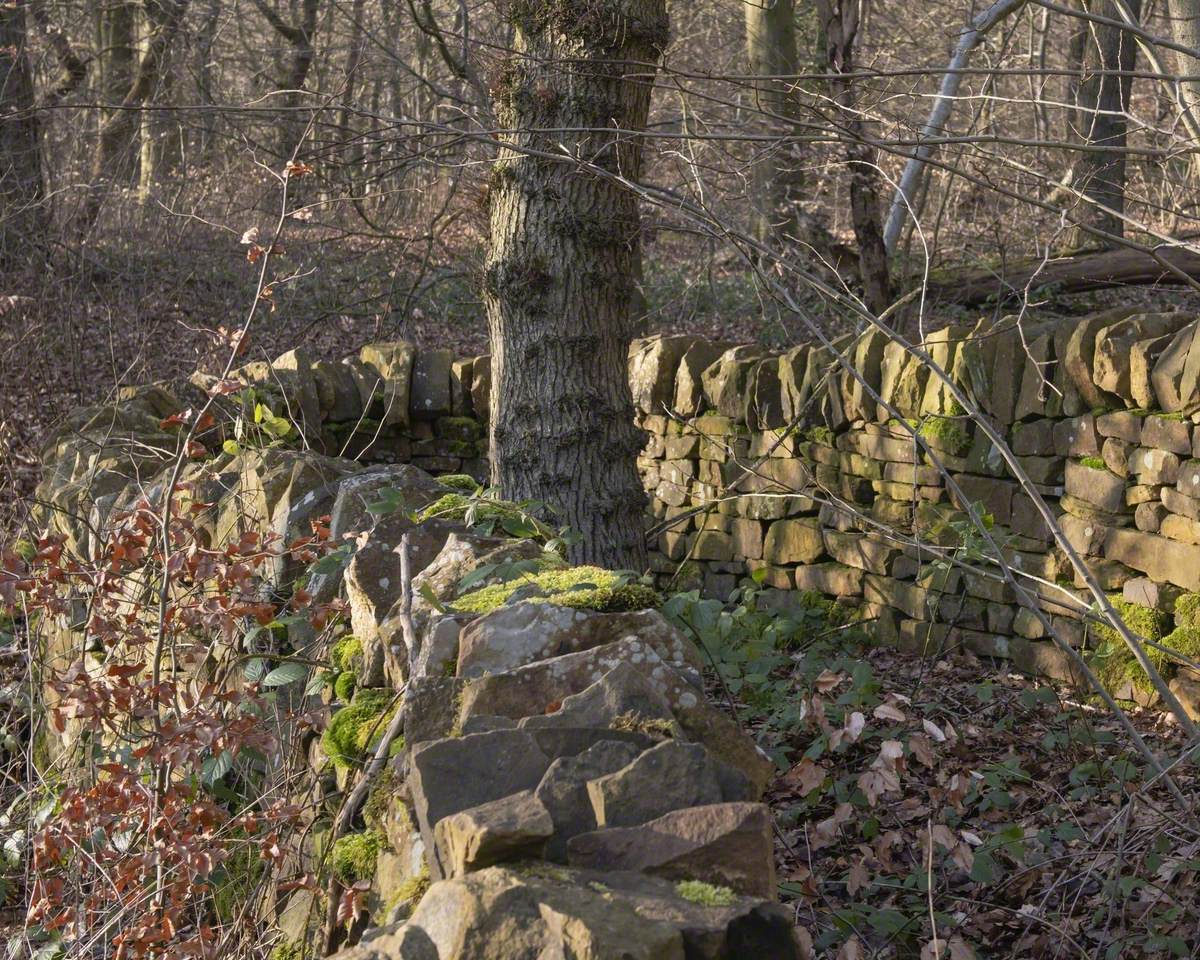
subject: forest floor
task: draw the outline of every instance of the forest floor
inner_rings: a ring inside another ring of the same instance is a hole
[[[966,654],[931,661],[877,648],[834,662],[804,663],[792,678],[803,716],[793,732],[805,751],[773,787],[769,797],[780,825],[777,844],[779,881],[822,957],[844,959],[936,956],[930,929],[936,929],[944,958],[1091,958],[1194,957],[1200,954],[1200,835],[1146,768],[1111,715],[1049,686]],[[1134,710],[1132,720],[1151,749],[1168,762],[1182,754],[1185,742],[1171,720],[1152,710]],[[1200,782],[1195,765],[1182,764],[1170,772],[1185,796],[1197,797]]]

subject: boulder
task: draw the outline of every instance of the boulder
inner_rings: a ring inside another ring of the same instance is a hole
[[[733,344],[726,342],[698,340],[691,345],[682,356],[675,378],[674,411],[684,417],[691,417],[703,412],[706,404],[702,379],[703,372],[728,350],[732,348]]]
[[[773,820],[769,807],[755,803],[721,803],[676,810],[639,826],[615,828],[579,834],[567,843],[569,865],[602,870],[634,870],[673,880],[698,880],[769,900],[777,895],[773,864]]]
[[[588,782],[588,790],[597,824],[601,827],[638,825],[675,810],[704,804],[748,800],[754,791],[744,775],[713,757],[703,745],[667,740],[642,754],[621,770]]]
[[[779,960],[800,960],[802,955],[788,911],[775,904],[731,894],[718,895],[716,905],[693,902],[682,895],[676,883],[631,873],[576,870],[549,866],[518,871],[497,866],[433,885],[405,926],[422,930],[443,960],[547,960],[554,957],[570,957],[574,960],[728,960],[757,957]]]
[[[363,409],[370,415],[388,425],[406,426],[409,422],[409,404],[412,369],[415,355],[414,347],[405,341],[365,344],[359,352],[360,369],[365,375],[358,381]]]
[[[501,607],[475,620],[463,629],[459,642],[458,675],[469,678],[508,671],[538,661],[593,648],[627,637],[637,638],[649,644],[666,659],[689,664],[696,675],[704,668],[701,656],[692,643],[656,610],[607,613],[583,610],[549,603],[520,602]]]
[[[546,807],[532,790],[526,790],[457,813],[438,821],[434,830],[438,857],[446,876],[455,877],[508,860],[540,856],[546,842],[554,833],[554,824]]]
[[[551,764],[536,789],[536,795],[548,811],[553,823],[553,836],[547,843],[545,855],[550,859],[565,863],[567,854],[567,841],[575,835],[595,830],[597,825],[587,785],[589,781],[620,770],[634,760],[640,751],[636,745],[624,741],[606,740],[597,743],[576,756],[558,758]]]
[[[520,722],[522,728],[564,726],[624,727],[656,732],[661,736],[668,736],[674,727],[674,716],[668,702],[641,670],[629,663],[620,663],[581,692],[565,698],[557,711],[523,718]]]
[[[684,356],[698,340],[692,336],[655,336],[633,341],[629,351],[629,380],[634,406],[640,411],[647,414],[661,414],[672,409],[676,391],[676,374]]]

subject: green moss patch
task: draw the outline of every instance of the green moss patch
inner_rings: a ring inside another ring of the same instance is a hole
[[[1200,661],[1200,627],[1189,626],[1178,626],[1161,640],[1162,645],[1193,661]],[[1163,650],[1151,648],[1147,651],[1151,661],[1160,672],[1166,674],[1172,673],[1181,665],[1178,660]]]
[[[327,756],[337,765],[345,767],[358,765],[375,750],[399,704],[393,704],[394,697],[390,690],[364,689],[357,693],[352,703],[335,713],[321,740],[322,748]],[[389,749],[391,756],[403,748],[402,738],[397,738]]]
[[[334,685],[334,690],[336,697],[339,701],[345,702],[349,701],[352,697],[357,684],[357,679],[355,673],[348,671],[343,671],[337,675]]]
[[[1080,459],[1079,462],[1082,466],[1095,470],[1105,471],[1109,470],[1102,458],[1089,456]]]
[[[468,494],[472,494],[479,489],[480,484],[473,478],[465,474],[450,474],[437,477],[437,483],[441,486],[454,491]]]
[[[686,900],[704,906],[720,907],[729,906],[736,902],[737,896],[731,889],[695,880],[689,880],[676,883],[676,892]]]
[[[487,613],[503,605],[512,598],[604,612],[646,609],[659,606],[661,598],[654,589],[639,583],[626,583],[616,574],[593,565],[546,570],[470,592],[454,601],[453,608],[461,612]]]
[[[330,651],[330,662],[338,671],[355,671],[362,658],[362,647],[360,642],[354,635],[348,634],[336,641]]]
[[[1174,615],[1176,627],[1189,627],[1200,628],[1200,593],[1187,593],[1177,599],[1174,606]]]
[[[335,842],[330,854],[330,866],[333,873],[342,883],[348,886],[359,881],[368,881],[373,878],[378,855],[385,845],[381,835],[373,831],[366,831],[361,833],[345,835]]]
[[[929,416],[922,421],[918,432],[931,446],[957,456],[966,452],[971,446],[971,437],[960,421],[952,417],[938,416]]]
[[[1091,625],[1092,634],[1099,642],[1089,661],[1101,681],[1109,691],[1115,691],[1129,681],[1139,690],[1148,692],[1153,689],[1146,674],[1132,652],[1114,628],[1105,623]],[[1170,616],[1163,611],[1135,604],[1114,593],[1109,595],[1109,601],[1125,623],[1134,634],[1148,640],[1166,643],[1164,636],[1170,628]],[[1160,651],[1148,647],[1148,656],[1161,671],[1170,659]]]

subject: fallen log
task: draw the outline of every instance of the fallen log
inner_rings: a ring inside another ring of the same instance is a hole
[[[926,299],[933,304],[955,304],[970,306],[1053,292],[1070,294],[1121,286],[1169,284],[1177,285],[1200,279],[1200,252],[1181,246],[1163,247],[1151,251],[1124,248],[1076,254],[1044,260],[1023,260],[1002,267],[965,270],[930,282]]]

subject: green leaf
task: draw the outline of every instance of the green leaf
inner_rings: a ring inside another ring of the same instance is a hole
[[[970,877],[974,882],[988,884],[993,883],[997,876],[997,868],[994,860],[990,853],[981,849],[976,852],[970,873]]]
[[[446,606],[438,599],[431,586],[428,582],[422,582],[418,589],[419,593],[433,609],[440,613],[446,612]]]
[[[301,679],[307,675],[309,669],[307,665],[294,662],[286,662],[270,671],[262,681],[262,687],[276,687],[286,685]]]
[[[255,682],[262,678],[266,671],[266,661],[261,658],[255,658],[248,661],[243,671],[244,678],[249,682]]]
[[[234,760],[233,754],[227,750],[223,750],[219,755],[207,758],[202,765],[201,780],[206,786],[210,786],[224,777],[232,768]]]
[[[305,696],[312,696],[318,693],[329,683],[333,680],[335,675],[331,671],[323,670],[318,670],[313,674],[305,688],[304,692]]]
[[[235,440],[227,439],[222,443],[222,448],[225,453],[231,456],[235,456],[239,455],[241,451],[241,447]]]

